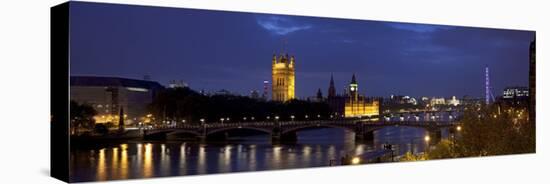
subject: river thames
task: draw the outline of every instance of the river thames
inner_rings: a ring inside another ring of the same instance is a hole
[[[200,143],[193,141],[177,141],[173,140],[159,141],[131,141],[119,144],[100,144],[92,146],[72,148],[70,159],[70,174],[73,182],[159,177],[166,176],[179,176],[235,172],[317,167],[328,166],[332,160],[337,160],[346,155],[358,155],[366,152],[383,149],[383,144],[392,144],[396,156],[402,155],[409,151],[414,153],[423,152],[427,145],[423,138],[427,133],[424,129],[405,127],[388,127],[374,132],[374,140],[366,142],[356,142],[354,132],[342,129],[330,128],[307,130],[298,132],[298,141],[294,144],[285,144],[273,145],[268,135],[247,136],[246,139],[235,137],[223,143]],[[443,137],[447,136],[446,131],[442,131]]]

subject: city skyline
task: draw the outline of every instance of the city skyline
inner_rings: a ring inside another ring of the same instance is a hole
[[[70,144],[52,145],[52,150],[62,151],[54,166],[68,171],[55,177],[73,182],[131,179],[338,166],[536,153],[535,73],[536,55],[535,31],[528,31],[298,16],[81,2],[71,1],[52,8],[52,42],[52,46],[51,135]]]
[[[529,44],[534,36],[534,32],[526,31],[415,24],[292,16],[183,9],[169,9],[154,7],[135,7],[82,3],[75,3],[71,21],[71,53],[71,75],[87,75],[114,76],[141,79],[145,74],[166,86],[170,80],[182,80],[188,83],[192,89],[212,91],[224,89],[244,95],[249,94],[251,90],[262,90],[264,80],[271,80],[271,56],[284,52],[296,57],[296,97],[301,98],[313,96],[320,87],[325,97],[333,74],[337,93],[342,93],[354,73],[361,84],[359,92],[368,96],[408,95],[413,96],[463,96],[482,97],[484,93],[484,66],[491,67],[491,81],[494,93],[497,97],[506,86],[528,86],[528,64]]]

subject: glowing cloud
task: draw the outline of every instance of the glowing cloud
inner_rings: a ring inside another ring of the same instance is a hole
[[[258,26],[259,25],[263,28],[274,34],[281,35],[285,35],[297,31],[310,29],[313,26],[309,25],[301,25],[296,22],[293,20],[288,18],[277,16],[269,16],[267,17],[257,17],[256,21],[257,21]]]
[[[400,23],[387,23],[387,25],[393,28],[398,29],[416,32],[419,33],[428,33],[433,32],[439,30],[445,30],[452,29],[452,26],[431,25],[421,24],[401,23]]]

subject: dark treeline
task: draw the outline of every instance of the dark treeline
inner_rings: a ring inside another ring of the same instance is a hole
[[[157,123],[162,122],[162,120],[181,122],[185,121],[188,123],[199,123],[200,119],[204,119],[208,123],[221,122],[224,118],[224,123],[231,122],[254,121],[273,121],[277,115],[280,121],[291,120],[291,116],[295,116],[294,120],[314,119],[327,118],[330,112],[328,104],[320,102],[314,102],[299,100],[293,100],[283,103],[250,98],[245,96],[225,95],[203,95],[188,88],[171,88],[163,91],[156,96],[149,107]]]
[[[460,121],[461,125],[461,129],[454,132],[452,138],[443,140],[431,148],[424,154],[414,155],[410,152],[400,159],[403,161],[427,160],[436,159],[468,157],[488,156],[529,153],[536,153],[536,126],[535,122],[529,120],[528,112],[528,108],[509,106],[505,104],[496,104],[486,105],[482,104],[480,105],[470,105],[465,108],[464,115]]]
[[[70,131],[71,135],[79,135],[82,131],[86,131],[91,129],[94,127],[95,123],[94,116],[97,115],[97,111],[91,106],[87,104],[82,104],[72,100],[70,102]]]

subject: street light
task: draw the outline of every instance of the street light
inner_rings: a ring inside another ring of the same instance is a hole
[[[295,117],[294,115],[291,115],[291,120],[293,121]]]
[[[461,126],[457,126],[456,129],[457,131],[461,131],[462,127],[461,129]]]
[[[275,116],[275,120],[279,120],[279,116]]]
[[[361,161],[359,157],[354,157],[351,161],[351,163],[355,165],[360,163],[360,161]]]
[[[223,122],[225,119],[224,118],[220,118],[221,123],[223,124]]]
[[[201,117],[200,122],[204,124],[205,120],[206,119],[202,118]]]
[[[308,115],[305,115],[305,119],[308,119]]]
[[[429,135],[426,135],[424,138],[426,144],[426,148],[425,152],[427,153],[429,149],[430,144],[429,146],[430,139],[431,139]]]

